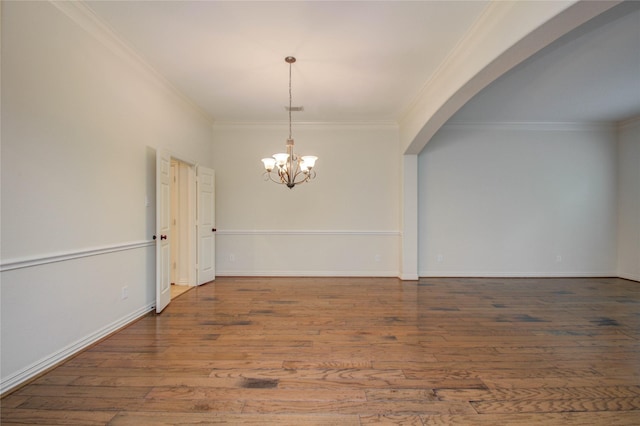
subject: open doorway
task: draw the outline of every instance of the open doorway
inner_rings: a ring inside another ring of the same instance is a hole
[[[175,158],[171,158],[171,171],[170,192],[171,196],[170,209],[171,238],[170,242],[171,262],[170,269],[171,299],[177,297],[196,285],[195,268],[195,252],[196,248],[195,227],[195,171],[193,166]]]
[[[156,233],[154,237],[156,244],[156,313],[161,313],[171,301],[171,283],[192,287],[215,280],[215,170],[203,166],[187,162],[173,156],[164,150],[158,150],[156,157]]]

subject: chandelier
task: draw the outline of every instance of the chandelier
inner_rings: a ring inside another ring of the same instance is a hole
[[[278,153],[270,157],[262,159],[265,169],[264,175],[266,180],[270,180],[276,183],[285,185],[290,189],[297,185],[308,181],[315,178],[316,174],[313,168],[318,157],[314,156],[307,156],[297,157],[293,151],[294,141],[292,137],[291,124],[292,101],[291,78],[291,65],[297,61],[295,57],[289,56],[284,59],[289,65],[289,105],[288,109],[289,115],[289,137],[286,143],[286,153]]]

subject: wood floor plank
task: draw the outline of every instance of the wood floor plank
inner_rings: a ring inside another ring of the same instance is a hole
[[[367,401],[391,401],[395,400],[402,401],[406,400],[421,401],[434,401],[439,399],[434,390],[428,389],[408,389],[387,388],[383,389],[367,389],[365,392]]]
[[[456,389],[439,389],[435,391],[436,396],[441,400],[486,401],[515,401],[538,400],[553,400],[598,399],[635,398],[640,397],[640,386],[617,386],[611,387],[603,386],[593,387],[586,387],[574,388],[570,387],[554,388],[500,389],[482,390]]]
[[[153,389],[147,396],[148,398],[163,399],[167,399],[214,400],[219,401],[223,400],[284,401],[367,401],[364,391],[349,389],[332,390],[314,389],[306,389],[304,393],[294,389],[237,388],[163,387],[159,387]]]
[[[250,426],[281,425],[312,426],[360,426],[360,421],[358,415],[278,415],[211,413],[196,413],[164,414],[160,416],[156,413],[138,412],[125,412],[117,415],[109,422],[109,426],[171,426],[194,425],[227,425]]]
[[[589,377],[555,377],[533,378],[487,378],[483,380],[489,389],[514,389],[545,388],[549,387],[554,388],[568,387],[566,388],[587,387],[614,386],[626,386],[630,383],[640,383],[640,380],[634,380],[628,376],[627,377],[605,376],[593,376]]]
[[[473,425],[478,426],[520,426],[543,425],[584,426],[637,426],[640,418],[637,412],[631,411],[627,412],[601,412],[537,413],[499,414],[463,415],[435,415],[421,416],[425,426]]]
[[[588,399],[554,400],[536,400],[498,401],[472,401],[471,404],[478,413],[517,413],[530,412],[534,413],[541,412],[576,412],[583,411],[587,412],[610,411],[637,411],[640,419],[640,397],[632,397],[628,398],[609,398],[605,399],[595,398]]]
[[[14,425],[34,425],[38,424],[57,425],[61,425],[98,426],[107,424],[113,419],[116,413],[112,411],[98,411],[94,410],[88,411],[81,410],[65,411],[58,411],[34,409],[12,409],[3,407],[0,417],[0,422],[3,426]]]
[[[36,396],[30,398],[15,410],[26,409],[48,411],[54,412],[59,411],[71,412],[82,411],[143,411],[170,412],[240,412],[243,407],[243,402],[225,400],[221,401],[209,400],[156,399],[112,398],[79,397],[75,398],[48,396],[44,397]]]
[[[84,386],[52,385],[39,385],[37,386],[29,386],[17,391],[15,394],[25,396],[47,396],[77,398],[87,397],[106,398],[144,398],[153,389],[149,387],[130,386],[118,388],[107,386]]]
[[[197,367],[193,368],[166,366],[162,367],[147,368],[143,367],[138,368],[116,367],[111,368],[99,367],[71,367],[63,365],[47,373],[53,376],[67,376],[71,375],[78,376],[92,376],[115,377],[135,376],[139,377],[148,376],[172,376],[181,377],[185,376],[200,377],[207,377],[210,373],[211,369],[206,367]]]
[[[172,302],[161,315],[149,314],[0,400],[1,424],[171,425],[206,424],[258,425],[550,425],[640,425],[640,283],[614,278],[424,278],[412,283],[390,278],[221,277],[213,283],[191,289]]]
[[[325,360],[313,361],[309,360],[299,361],[284,361],[282,367],[286,369],[296,370],[297,369],[318,369],[322,370],[327,369],[371,369],[373,368],[371,360],[361,359],[345,359],[341,360],[335,359],[331,360]]]
[[[73,386],[92,386],[96,387],[105,386],[110,386],[120,388],[145,386],[150,388],[157,387],[184,387],[188,388],[207,387],[234,387],[239,380],[235,379],[222,383],[209,377],[193,377],[185,375],[181,376],[168,377],[157,375],[155,376],[84,376],[79,378],[70,385]]]
[[[372,415],[370,416],[366,415],[360,417],[362,426],[372,425],[383,426],[393,426],[397,425],[408,426],[422,426],[423,422],[419,415],[395,415],[391,414],[389,415]]]
[[[305,401],[274,401],[270,402],[256,401],[247,401],[243,409],[243,413],[293,414],[319,414],[329,412],[341,414],[355,414],[364,416],[398,414],[404,415],[411,414],[471,414],[476,412],[467,402],[417,401],[408,400],[400,401],[341,401],[327,402]]]

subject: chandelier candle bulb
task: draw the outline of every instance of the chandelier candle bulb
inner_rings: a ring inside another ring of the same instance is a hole
[[[316,174],[313,168],[318,158],[317,156],[305,156],[299,157],[294,154],[293,150],[294,142],[291,129],[292,127],[291,110],[302,111],[303,107],[292,108],[291,71],[291,65],[297,61],[294,57],[289,56],[285,58],[285,62],[289,64],[289,105],[288,109],[289,115],[289,137],[286,142],[286,147],[287,153],[279,153],[275,154],[270,158],[263,158],[262,160],[265,170],[265,180],[270,180],[276,183],[285,185],[291,189],[296,185],[307,182],[315,178]],[[271,173],[277,165],[277,178]]]

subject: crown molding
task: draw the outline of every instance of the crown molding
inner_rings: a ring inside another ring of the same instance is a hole
[[[488,129],[511,130],[527,130],[550,131],[565,131],[606,130],[611,130],[615,129],[615,123],[609,122],[533,122],[448,122],[441,128],[446,129]]]
[[[121,59],[125,61],[148,80],[175,96],[209,122],[213,122],[213,118],[203,109],[180,91],[168,80],[141,56],[120,36],[107,24],[83,1],[49,0],[49,2],[81,28],[100,43]]]
[[[346,127],[360,128],[365,127],[369,128],[374,127],[398,129],[399,126],[397,122],[389,120],[391,121],[321,121],[293,122],[294,127]],[[290,125],[289,123],[284,121],[216,121],[212,124],[214,128],[219,128],[226,127],[231,128],[254,127],[268,127],[279,128]]]
[[[640,125],[640,115],[633,117],[620,121],[616,123],[618,129],[624,129],[634,127],[638,125]]]

